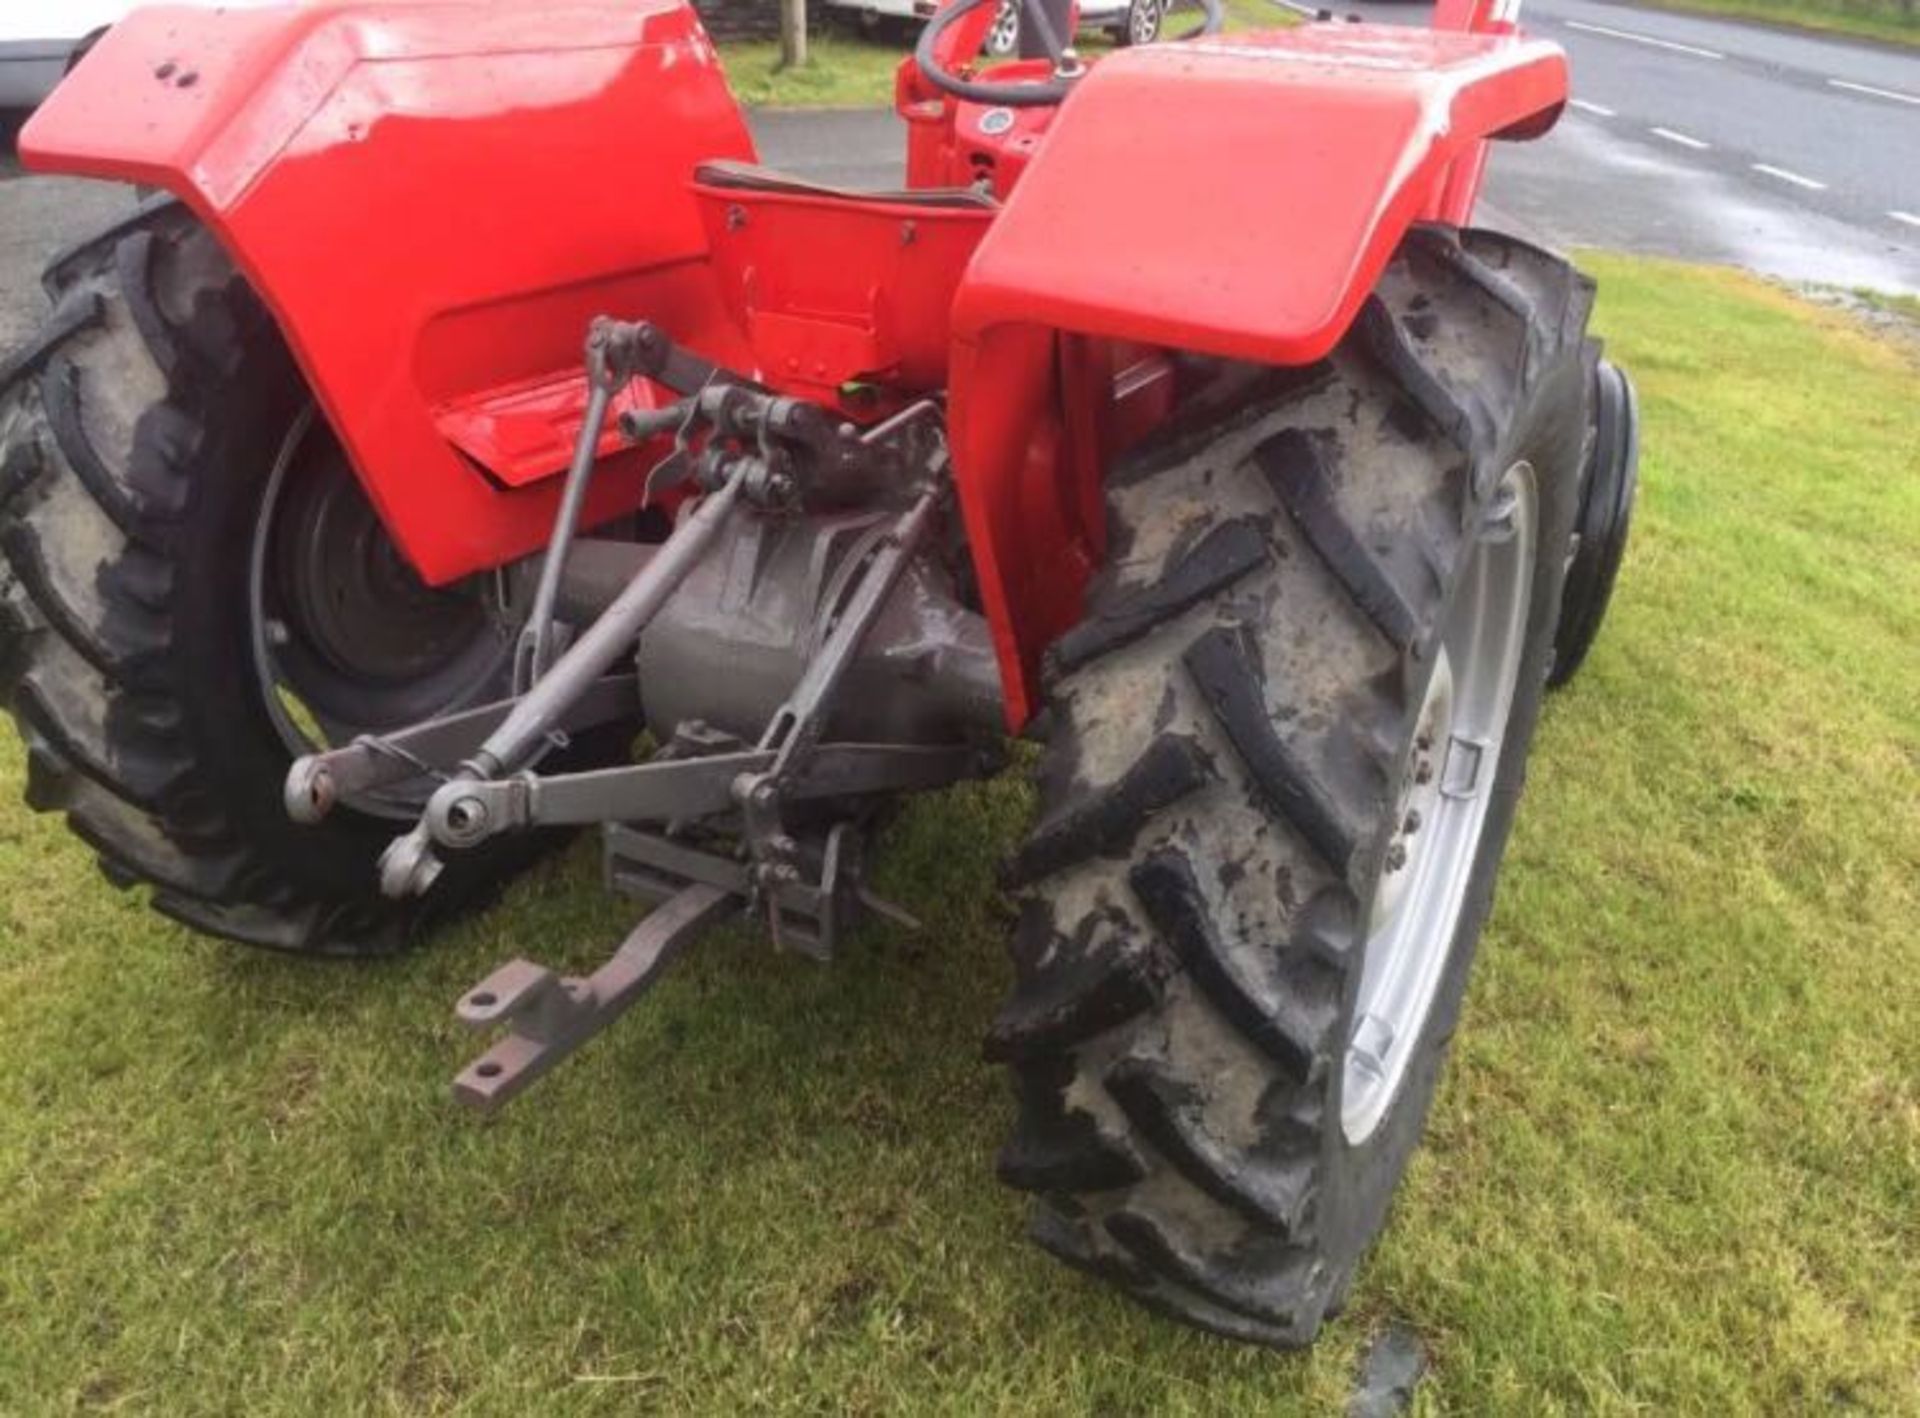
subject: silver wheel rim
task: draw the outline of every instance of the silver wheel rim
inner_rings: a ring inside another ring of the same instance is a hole
[[[1018,47],[1020,14],[1018,3],[1004,3],[997,12],[987,40],[987,52],[994,57],[1003,57],[1013,54]]]
[[[1155,38],[1158,28],[1158,12],[1159,0],[1135,0],[1129,12],[1129,39],[1134,44],[1148,44]]]
[[[1537,540],[1537,486],[1532,466],[1520,461],[1503,475],[1475,543],[1465,577],[1446,619],[1418,719],[1393,831],[1367,922],[1360,986],[1343,1060],[1341,1125],[1350,1144],[1360,1144],[1373,1134],[1399,1094],[1455,947],[1459,922],[1483,836],[1526,640]]]

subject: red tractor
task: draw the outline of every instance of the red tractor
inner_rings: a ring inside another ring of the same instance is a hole
[[[600,971],[575,979],[515,960],[465,994],[458,1015],[499,1037],[454,1083],[462,1102],[494,1108],[620,1014],[703,928],[744,913],[785,946],[825,957],[854,920],[905,915],[863,884],[863,838],[895,795],[998,771],[1009,734],[1041,742],[1037,822],[1008,865],[1014,984],[985,1048],[1011,1071],[1019,1108],[999,1175],[1035,1195],[1034,1238],[1177,1319],[1264,1344],[1303,1344],[1340,1304],[1421,1131],[1517,802],[1544,688],[1578,664],[1603,614],[1634,491],[1632,392],[1586,332],[1592,284],[1547,251],[1468,225],[1490,141],[1544,133],[1567,98],[1566,59],[1488,0],[1440,0],[1432,30],[1336,23],[1222,36],[1214,0],[1196,38],[1081,60],[1064,0],[1021,0],[1044,55],[982,65],[998,0],[946,4],[897,75],[907,180],[897,191],[846,191],[760,167],[712,45],[686,0],[370,3],[139,11],[104,37],[22,134],[31,167],[148,184],[163,193],[51,264],[45,329],[0,367],[0,685],[28,751],[30,804],[63,814],[112,880],[197,931],[313,956],[386,953],[497,886],[566,827],[601,826],[608,886],[658,903]]]

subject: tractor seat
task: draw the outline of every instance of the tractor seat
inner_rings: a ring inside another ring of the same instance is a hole
[[[714,160],[699,164],[693,173],[697,185],[730,191],[807,196],[852,203],[866,203],[938,209],[994,209],[999,205],[993,197],[969,187],[875,190],[841,187],[794,176],[752,163],[733,160]]]

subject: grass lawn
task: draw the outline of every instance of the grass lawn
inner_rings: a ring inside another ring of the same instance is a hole
[[[1755,19],[1794,27],[1856,36],[1898,44],[1920,47],[1920,6],[1912,0],[1639,0],[1654,7]]]
[[[816,5],[810,45],[810,63],[804,69],[782,70],[779,64],[779,44],[773,41],[724,42],[720,47],[727,74],[739,101],[750,106],[837,107],[884,105],[892,102],[895,69],[914,41],[907,30],[870,40],[854,35],[846,25],[824,19]],[[1299,23],[1300,16],[1268,0],[1223,0],[1228,29],[1283,28]],[[1197,22],[1197,13],[1177,10],[1167,22],[1168,35],[1188,32]],[[1105,38],[1088,33],[1078,40],[1081,49],[1091,54],[1112,47]]]
[[[516,887],[504,906],[407,959],[360,968],[295,963],[193,939],[107,887],[60,825],[19,807],[20,755],[0,742],[0,1411],[197,1411],[1278,1413],[1339,1411],[1367,1336],[1390,1319],[1416,1328],[1433,1353],[1427,1412],[1920,1412],[1920,475],[1920,367],[1848,322],[1739,275],[1596,257],[1609,346],[1638,376],[1646,421],[1641,514],[1614,615],[1582,679],[1551,703],[1457,1053],[1425,1147],[1346,1317],[1306,1356],[1240,1349],[1156,1321],[1020,1243],[1021,1206],[989,1174],[1010,1105],[976,1046],[1006,978],[992,869],[1029,807],[1012,777],[913,806],[883,854],[880,887],[935,925],[922,936],[872,929],[826,970],[732,934],[699,949],[620,1027],[489,1125],[453,1111],[445,1081],[475,1047],[448,1012],[456,993],[516,952],[586,968],[632,917],[599,891],[587,844]]]

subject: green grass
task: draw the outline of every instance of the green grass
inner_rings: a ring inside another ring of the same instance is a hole
[[[1920,5],[1913,0],[1641,0],[1658,8],[1724,15],[1911,46],[1920,46]]]
[[[807,107],[856,107],[891,104],[896,66],[913,45],[905,30],[897,38],[869,40],[850,33],[844,25],[822,23],[817,13],[810,38],[810,64],[800,69],[781,69],[777,41],[737,41],[720,44],[723,62],[738,100],[750,106]],[[1298,16],[1267,0],[1223,0],[1228,30],[1287,27],[1300,21]],[[1186,12],[1176,12],[1168,23],[1168,34],[1185,33],[1195,22]],[[1080,48],[1092,54],[1112,47],[1106,39],[1089,34],[1081,37]]]
[[[1304,1357],[1235,1348],[1154,1320],[1019,1243],[1021,1207],[989,1174],[1009,1104],[976,1045],[1006,979],[992,869],[1028,810],[1024,788],[1007,779],[913,805],[882,854],[880,887],[933,924],[924,935],[870,930],[826,970],[731,934],[700,948],[620,1027],[489,1125],[453,1111],[444,1082],[475,1046],[448,1014],[458,991],[518,952],[584,968],[632,917],[599,890],[584,847],[516,886],[504,906],[407,959],[360,968],[295,963],[193,939],[107,887],[59,824],[18,807],[19,754],[0,761],[0,1411],[323,1412],[1293,1413],[1338,1411],[1366,1336],[1390,1318],[1415,1326],[1434,1353],[1425,1410],[1456,1413],[1920,1411],[1920,584],[1920,374],[1907,355],[1746,277],[1605,257],[1600,326],[1640,383],[1645,417],[1644,498],[1616,609],[1584,677],[1551,703],[1455,1059],[1424,1148],[1348,1314]]]

